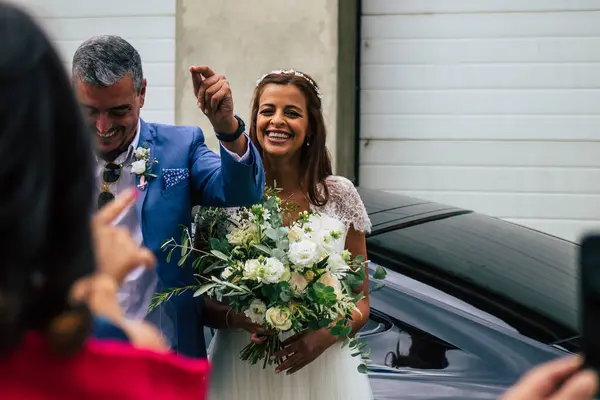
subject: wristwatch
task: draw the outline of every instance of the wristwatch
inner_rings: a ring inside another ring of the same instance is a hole
[[[245,124],[243,120],[235,114],[234,117],[238,122],[238,126],[237,130],[233,133],[223,133],[215,132],[216,136],[219,141],[226,142],[233,142],[239,138],[245,131]]]

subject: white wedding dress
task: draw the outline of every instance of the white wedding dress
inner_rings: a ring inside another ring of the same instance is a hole
[[[314,361],[292,375],[274,373],[274,366],[267,366],[264,370],[261,362],[253,365],[239,359],[240,352],[250,341],[250,334],[244,331],[228,330],[219,330],[215,336],[209,348],[209,356],[212,366],[209,400],[368,400],[373,399],[368,376],[357,371],[360,357],[352,357],[348,347],[342,348],[341,343],[333,345]],[[338,222],[342,231],[347,232],[350,227],[363,232],[370,232],[371,224],[364,206],[358,193],[351,182],[344,177],[332,176],[326,180],[330,196],[326,205],[314,209]]]

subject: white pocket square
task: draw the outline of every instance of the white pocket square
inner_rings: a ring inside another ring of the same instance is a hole
[[[189,170],[186,168],[166,168],[162,170],[163,184],[165,190],[170,188],[170,187],[174,186],[180,182],[189,179]]]

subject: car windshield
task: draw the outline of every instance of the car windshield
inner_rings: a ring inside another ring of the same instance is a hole
[[[577,270],[576,265],[578,246],[573,243],[497,219],[473,213],[434,221],[372,236],[369,240],[370,252],[384,251],[392,258],[394,254],[400,259],[404,259],[462,279],[499,296],[518,303],[549,319],[554,321],[574,332],[578,332],[577,297]]]

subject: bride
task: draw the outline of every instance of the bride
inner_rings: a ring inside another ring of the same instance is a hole
[[[272,71],[258,81],[252,104],[250,137],[262,155],[268,186],[277,183],[282,200],[297,207],[298,211],[315,210],[337,222],[345,233],[345,248],[355,256],[361,255],[367,260],[365,234],[370,230],[371,224],[363,204],[353,184],[345,178],[333,175],[330,157],[326,147],[326,132],[322,110],[321,94],[315,82],[307,75],[297,71]],[[262,363],[252,365],[239,359],[241,349],[252,340],[259,341],[258,337],[245,331],[231,330],[218,331],[209,349],[212,364],[210,400],[336,400],[367,400],[373,398],[367,375],[357,371],[360,359],[351,356],[348,346],[343,348],[334,336],[325,330],[302,332],[284,340],[284,350],[277,354],[283,362],[277,367],[263,369]],[[359,289],[367,296],[357,304],[359,311],[353,314],[352,332],[356,333],[369,318],[368,277]]]

